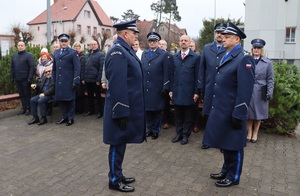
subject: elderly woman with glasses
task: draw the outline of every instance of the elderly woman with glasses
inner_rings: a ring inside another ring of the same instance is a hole
[[[255,60],[256,65],[255,70],[255,82],[252,96],[248,111],[247,130],[248,131],[247,138],[247,142],[255,143],[257,141],[259,128],[260,128],[261,120],[268,118],[268,104],[269,104],[268,100],[272,97],[274,86],[274,73],[272,64],[271,60],[264,56],[264,47],[266,43],[263,39],[255,39],[251,41],[252,46],[251,53]]]

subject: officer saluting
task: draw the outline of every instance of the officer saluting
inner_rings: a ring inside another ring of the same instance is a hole
[[[122,22],[114,25],[117,30],[118,37],[111,49],[107,53],[105,61],[105,74],[108,81],[108,87],[106,95],[104,114],[104,118],[103,139],[104,143],[110,145],[109,152],[109,166],[110,170],[108,174],[109,178],[109,189],[125,192],[130,192],[134,191],[134,187],[126,185],[135,181],[135,178],[126,178],[122,172],[122,164],[127,143],[142,143],[145,139],[145,109],[143,90],[143,78],[140,59],[136,55],[132,47],[135,41],[137,40],[139,31],[136,27],[136,20],[126,22]]]
[[[62,111],[62,119],[56,123],[59,124],[66,123],[66,126],[70,126],[74,123],[75,101],[76,92],[75,89],[76,85],[80,84],[80,63],[79,58],[77,52],[69,47],[69,35],[65,34],[58,35],[60,45],[60,49],[54,52],[54,58],[52,76],[55,86],[55,101],[59,101]]]
[[[255,65],[254,58],[249,55],[245,55],[244,51],[240,44],[241,39],[246,38],[246,35],[234,24],[229,22],[226,29],[221,33],[224,35],[223,42],[227,52],[223,57],[217,69],[217,73],[213,79],[214,86],[212,90],[211,105],[203,139],[203,144],[211,147],[223,149],[224,161],[223,166],[220,173],[214,173],[209,176],[212,178],[218,180],[215,185],[219,187],[227,187],[239,184],[243,164],[244,152],[244,148],[246,145],[246,130],[247,112],[253,90]]]

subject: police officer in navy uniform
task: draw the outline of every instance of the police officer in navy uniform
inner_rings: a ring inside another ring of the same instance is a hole
[[[126,184],[134,182],[136,178],[127,178],[123,175],[122,166],[127,142],[128,143],[142,143],[145,139],[146,132],[145,127],[145,109],[143,89],[143,76],[141,62],[135,53],[132,47],[136,39],[137,40],[139,31],[136,27],[136,20],[126,21],[113,25],[117,30],[118,37],[111,49],[107,53],[105,61],[105,74],[108,81],[108,85],[105,104],[104,115],[103,142],[110,145],[108,158],[110,170],[108,174],[109,180],[109,189],[111,189],[123,192],[130,192],[134,191],[134,187]]]
[[[74,122],[75,105],[76,89],[76,85],[80,85],[80,63],[77,51],[69,47],[69,35],[65,34],[58,35],[60,45],[60,49],[56,50],[54,53],[54,58],[52,76],[55,86],[55,100],[59,102],[62,110],[62,119],[56,122],[58,124],[66,123],[66,126],[71,126]]]
[[[188,139],[191,133],[193,124],[193,118],[194,108],[197,101],[199,97],[198,92],[197,86],[198,76],[198,72],[201,56],[189,49],[190,43],[190,38],[186,35],[182,35],[180,38],[180,43],[181,50],[173,56],[174,63],[171,69],[171,82],[169,95],[174,105],[175,109],[176,132],[176,136],[170,141],[173,143],[181,141],[181,144],[184,145],[188,143]]]
[[[239,184],[241,174],[243,165],[244,153],[244,148],[246,145],[246,132],[247,112],[253,90],[255,71],[255,63],[254,58],[243,50],[240,43],[241,39],[245,39],[246,37],[245,33],[234,24],[229,22],[226,29],[221,33],[224,35],[223,40],[223,44],[227,51],[225,55],[222,58],[220,64],[216,69],[216,73],[213,79],[212,95],[210,100],[211,106],[208,112],[208,117],[203,140],[203,144],[207,145],[214,148],[218,148],[223,150],[224,162],[221,171],[222,172],[210,174],[210,178],[218,180],[215,184],[218,187],[227,187]]]
[[[144,77],[144,88],[146,117],[147,131],[146,137],[152,136],[152,139],[157,139],[159,134],[162,121],[162,111],[164,108],[164,98],[165,94],[169,89],[170,82],[169,79],[169,64],[168,53],[160,48],[159,47],[159,41],[161,37],[158,33],[154,32],[150,32],[147,36],[148,43],[149,45],[149,49],[144,51],[141,58]]]
[[[226,50],[223,46],[223,44],[222,40],[223,36],[221,32],[225,31],[226,25],[225,23],[217,23],[214,28],[214,30],[215,40],[211,43],[206,44],[204,47],[201,59],[201,61],[199,69],[199,82],[198,86],[200,90],[200,97],[204,96],[204,103],[202,111],[202,114],[206,120],[208,115],[211,107],[211,99],[212,101],[214,83],[213,81],[216,74],[217,73],[216,68],[219,66],[221,58],[223,57],[226,52]],[[209,148],[209,146],[203,144],[200,148],[205,149]]]

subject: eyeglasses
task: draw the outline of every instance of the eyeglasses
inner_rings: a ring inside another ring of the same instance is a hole
[[[51,73],[51,71],[45,71],[45,73]]]

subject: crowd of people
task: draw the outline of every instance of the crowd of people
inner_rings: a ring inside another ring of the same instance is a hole
[[[142,143],[148,137],[154,140],[158,139],[161,129],[168,129],[171,125],[171,104],[174,109],[175,125],[175,134],[171,141],[173,143],[188,144],[191,133],[199,131],[200,113],[198,107],[199,101],[204,102],[201,114],[206,124],[201,149],[207,149],[211,147],[220,149],[224,157],[224,161],[220,172],[210,174],[210,178],[217,180],[214,184],[218,187],[227,187],[239,184],[243,166],[244,148],[247,142],[257,143],[261,120],[268,118],[268,100],[272,97],[274,85],[274,75],[271,61],[265,57],[263,48],[266,43],[263,39],[253,39],[251,53],[246,52],[241,45],[241,40],[246,39],[246,34],[233,23],[217,23],[214,28],[214,41],[205,45],[201,55],[195,52],[195,43],[186,35],[182,35],[179,40],[180,51],[172,55],[167,49],[167,42],[156,32],[147,33],[148,48],[143,51],[139,46],[138,37],[139,31],[136,27],[136,20],[114,24],[117,33],[114,37],[114,44],[105,56],[100,50],[97,41],[90,41],[88,54],[82,54],[82,45],[76,41],[71,48],[69,44],[70,35],[62,34],[58,37],[59,45],[53,45],[51,55],[46,51],[42,51],[36,67],[34,64],[33,56],[25,50],[25,44],[21,41],[18,45],[19,52],[14,54],[11,65],[11,81],[16,81],[17,88],[20,95],[22,106],[22,114],[30,114],[34,117],[28,123],[42,125],[48,122],[46,116],[49,101],[53,99],[59,103],[62,111],[62,117],[56,124],[73,125],[75,112],[82,113],[86,116],[96,115],[96,119],[104,116],[103,123],[103,143],[110,145],[108,157],[109,169],[109,188],[115,190],[123,192],[134,192],[134,187],[127,184],[134,182],[136,178],[124,176],[122,166],[127,143]],[[88,112],[84,113],[83,99],[86,91],[88,99]],[[36,90],[36,96],[30,97],[30,87]],[[30,83],[36,70],[35,84]],[[106,90],[105,100],[101,95],[102,90]],[[39,107],[41,118],[38,117],[37,107]]]

